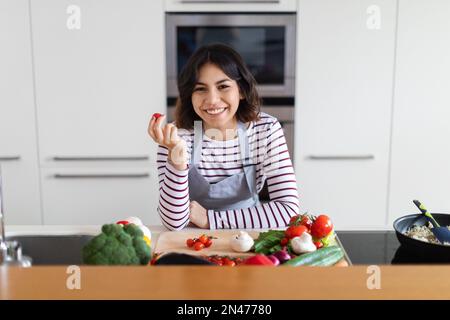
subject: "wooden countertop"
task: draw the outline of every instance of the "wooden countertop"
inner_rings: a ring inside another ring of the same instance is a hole
[[[381,289],[368,289],[367,282],[370,276],[367,272],[367,266],[339,267],[320,268],[316,267],[261,267],[257,266],[233,267],[166,266],[128,267],[80,267],[80,289],[69,290],[66,286],[68,276],[66,267],[60,266],[21,268],[13,267],[0,267],[0,299],[168,299],[290,299],[450,299],[450,266],[380,266]]]
[[[80,266],[80,279],[81,289],[68,289],[66,284],[70,275],[65,266],[35,266],[31,268],[0,267],[0,299],[153,299],[176,300],[215,299],[223,300],[232,299],[363,299],[450,299],[450,266],[380,266],[381,289],[368,289],[367,284],[369,277],[367,266],[335,267],[320,268],[316,267],[262,267],[258,266],[226,267],[204,266],[166,266],[126,267]],[[9,235],[22,234],[96,234],[101,226],[66,226],[9,226]],[[157,242],[159,233],[166,230],[159,226],[151,226],[153,244]]]

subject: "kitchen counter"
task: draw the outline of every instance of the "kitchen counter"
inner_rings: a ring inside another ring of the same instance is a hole
[[[450,265],[426,265],[379,266],[381,289],[369,289],[367,285],[373,275],[374,270],[368,269],[369,264],[407,263],[407,260],[398,260],[399,244],[393,232],[383,231],[364,232],[352,231],[339,231],[338,235],[354,265],[350,267],[311,268],[263,267],[241,267],[237,268],[188,266],[104,267],[81,266],[80,289],[69,290],[66,286],[69,275],[65,266],[35,266],[31,268],[0,267],[0,299],[187,299],[450,299]],[[7,226],[8,236],[22,234],[97,234],[101,226]],[[160,227],[151,227],[153,240],[155,244],[159,233],[166,230]]]

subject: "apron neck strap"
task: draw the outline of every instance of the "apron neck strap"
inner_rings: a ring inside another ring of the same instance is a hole
[[[192,154],[191,159],[191,164],[195,165],[199,163],[201,158],[202,149],[203,135],[202,121],[194,121],[194,141]],[[251,163],[249,148],[248,138],[246,132],[246,128],[245,124],[238,120],[238,131],[237,129],[240,152],[243,164],[245,166]]]

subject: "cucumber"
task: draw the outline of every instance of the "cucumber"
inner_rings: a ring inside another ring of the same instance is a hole
[[[289,260],[284,263],[283,266],[331,266],[338,262],[344,257],[344,253],[342,249],[338,246],[331,246],[322,248],[310,253],[306,253]]]

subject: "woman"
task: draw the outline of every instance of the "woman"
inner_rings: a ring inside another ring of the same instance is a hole
[[[158,211],[163,224],[171,230],[181,230],[190,222],[200,228],[219,229],[248,228],[271,228],[287,226],[291,217],[299,213],[299,205],[296,180],[282,129],[276,118],[259,111],[260,102],[256,88],[256,82],[237,52],[224,45],[216,44],[199,48],[191,57],[181,72],[178,81],[179,96],[177,102],[175,117],[175,123],[170,123],[161,127],[164,117],[153,116],[149,124],[148,133],[159,145],[157,161],[158,165],[160,192]],[[257,196],[267,181],[270,203],[260,203]]]

